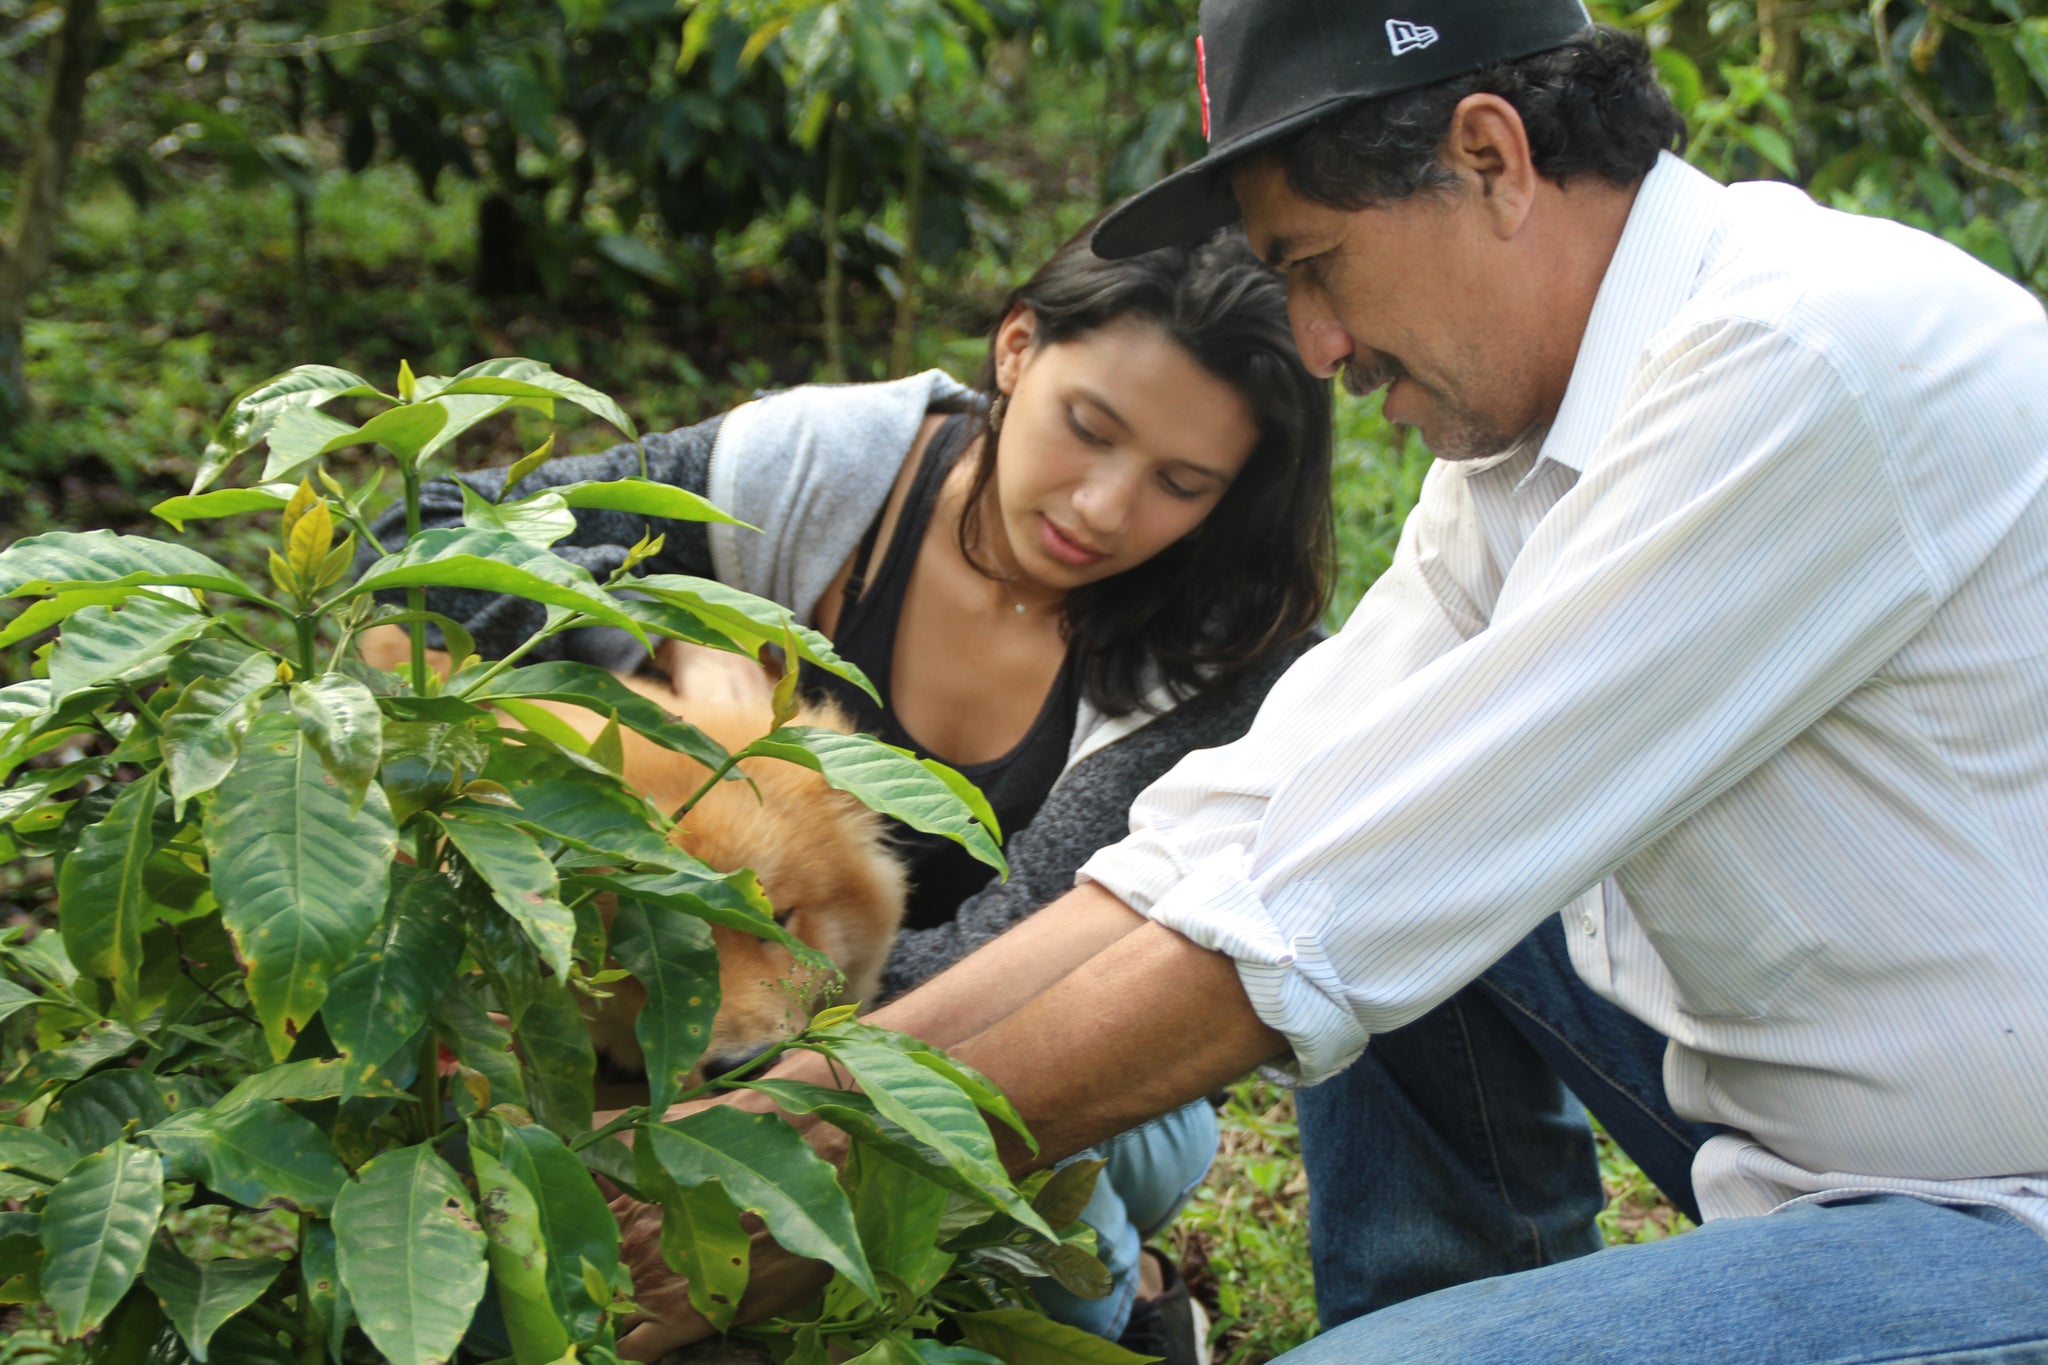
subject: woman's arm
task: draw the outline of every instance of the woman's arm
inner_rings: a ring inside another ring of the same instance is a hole
[[[611,510],[585,509],[576,512],[576,529],[551,549],[602,581],[624,563],[629,548],[649,532],[664,537],[662,553],[644,563],[643,572],[710,575],[711,560],[705,523],[676,521]],[[460,589],[429,589],[428,607],[465,625],[484,657],[498,657],[524,641],[544,624],[546,606],[523,598]],[[700,494],[706,490],[710,457],[723,415],[681,430],[644,436],[648,478]],[[553,459],[522,479],[512,493],[517,497],[571,483],[639,476],[639,451],[629,443],[597,454]],[[526,656],[528,662],[567,658],[629,672],[644,662],[645,650],[624,631],[594,626],[555,638]],[[433,480],[422,489],[422,529],[457,527],[463,523],[463,496],[457,480],[485,498],[495,500],[503,488],[505,469],[493,469]],[[373,527],[379,540],[393,547],[403,538],[404,510],[394,506],[379,517]]]
[[[1199,695],[1077,764],[1060,778],[1031,822],[1005,840],[1011,875],[966,899],[950,923],[900,933],[883,972],[883,998],[894,998],[946,968],[1073,888],[1076,872],[1095,852],[1125,837],[1132,801],[1190,751],[1231,743],[1246,731],[1274,680],[1314,642],[1305,638],[1249,671]]]

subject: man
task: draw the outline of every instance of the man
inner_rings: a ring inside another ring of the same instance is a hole
[[[1338,1326],[1289,1360],[2048,1360],[2048,621],[2048,319],[2025,292],[1923,233],[1820,210],[1787,186],[1717,187],[1659,148],[1669,124],[1611,116],[1606,98],[1648,76],[1640,50],[1553,0],[1467,0],[1411,11],[1397,0],[1209,0],[1202,21],[1210,155],[1122,208],[1097,233],[1098,251],[1134,252],[1241,217],[1254,248],[1288,275],[1303,360],[1362,389],[1387,385],[1387,415],[1420,428],[1438,457],[1395,563],[1341,632],[1290,671],[1243,742],[1191,757],[1138,801],[1130,839],[1092,860],[1077,891],[876,1018],[951,1047],[1006,1088],[1055,1158],[1269,1061],[1320,1081],[1475,980],[1491,980],[1594,1113],[1715,1126],[1690,1160],[1700,1231],[1432,1293]],[[1660,1073],[1582,1010],[1604,997],[1668,1038]],[[1562,910],[1562,941],[1526,938]]]

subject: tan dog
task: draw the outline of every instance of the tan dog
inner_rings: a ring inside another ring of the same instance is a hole
[[[907,883],[902,865],[887,849],[882,818],[808,769],[779,759],[758,758],[739,765],[752,782],[722,781],[683,819],[674,837],[680,846],[718,871],[752,868],[786,930],[826,955],[843,974],[844,984],[829,997],[816,994],[817,982],[791,982],[793,963],[789,950],[743,932],[712,926],[720,964],[721,1001],[702,1069],[715,1075],[741,1063],[799,1029],[811,1011],[837,1000],[871,1002],[904,911]],[[772,719],[772,679],[742,656],[666,641],[657,656],[670,681],[628,676],[627,685],[733,750],[768,732]],[[710,771],[625,729],[623,780],[664,812],[673,812],[703,785]],[[644,1061],[631,1029],[644,999],[636,981],[618,982],[591,1022],[594,1040],[614,1069],[640,1070]],[[397,668],[409,655],[409,641],[398,627],[378,627],[364,635],[363,658],[376,667]],[[598,733],[605,720],[582,708],[548,704],[587,739]],[[834,707],[804,707],[794,723],[850,730],[848,719]],[[600,1098],[635,1103],[631,1094],[611,1093]],[[445,671],[448,658],[435,651],[432,665]]]

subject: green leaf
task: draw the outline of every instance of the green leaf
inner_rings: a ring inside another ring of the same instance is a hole
[[[259,1299],[285,1268],[285,1262],[277,1259],[244,1260],[223,1257],[197,1263],[170,1246],[160,1243],[152,1247],[143,1274],[146,1285],[158,1298],[166,1316],[195,1361],[205,1364],[213,1334],[228,1320]]]
[[[245,735],[265,695],[277,685],[276,660],[268,654],[255,651],[242,660],[225,676],[202,676],[193,680],[161,719],[162,733],[159,741],[170,786],[174,814],[181,814],[188,799],[215,789],[234,767]]]
[[[0,1172],[21,1175],[47,1185],[59,1182],[77,1163],[80,1155],[65,1143],[39,1129],[9,1125],[0,1125]]]
[[[660,1244],[667,1265],[686,1277],[690,1303],[719,1332],[725,1332],[734,1319],[749,1279],[751,1244],[738,1210],[716,1179],[686,1188],[669,1179],[657,1183],[663,1210]]]
[[[2018,24],[2013,40],[2015,49],[2044,93],[2048,93],[2048,17],[2031,17]]]
[[[853,795],[867,805],[924,832],[941,834],[962,845],[973,856],[1007,876],[1007,863],[997,846],[992,812],[964,799],[966,781],[944,765],[865,735],[847,734],[819,727],[798,726],[781,728],[741,750],[742,754],[777,757],[818,771],[830,786]]]
[[[587,1023],[567,985],[558,978],[543,983],[519,1023],[517,1043],[525,1061],[535,1117],[566,1139],[587,1131],[591,1125],[595,1068],[595,1053]]]
[[[41,1232],[45,1255],[40,1280],[42,1296],[54,1313],[59,1336],[72,1339],[97,1326],[118,1303],[141,1270],[163,1207],[162,1162],[158,1154],[123,1142],[81,1160],[50,1193],[45,1204]]]
[[[200,636],[211,624],[210,618],[186,605],[141,594],[122,607],[90,606],[76,613],[48,657],[52,706],[69,696],[95,686],[144,680],[166,667],[166,656],[176,647]]]
[[[644,630],[581,567],[506,533],[442,528],[421,533],[400,552],[377,561],[339,600],[378,590],[416,586],[457,587],[521,597],[583,613],[603,622],[624,628],[646,645]]]
[[[529,1099],[517,1058],[511,1054],[511,1034],[494,1022],[465,985],[458,981],[435,1003],[428,1016],[436,1035],[454,1052],[460,1064],[484,1076],[491,1087],[491,1104],[511,1103],[525,1108]]]
[[[665,748],[691,758],[711,769],[726,761],[729,752],[696,727],[670,717],[659,705],[632,689],[610,671],[583,663],[557,661],[513,669],[499,675],[477,693],[476,700],[514,698],[544,700],[585,707],[600,716],[614,711],[623,724]]]
[[[311,1325],[316,1337],[324,1337],[328,1344],[328,1358],[342,1360],[345,1335],[353,1315],[345,1293],[341,1289],[338,1267],[338,1251],[331,1224],[325,1221],[311,1221],[305,1230],[300,1268],[303,1291],[310,1301]]]
[[[386,409],[356,428],[331,435],[315,453],[323,455],[358,444],[371,443],[381,446],[406,463],[415,461],[423,447],[437,435],[448,422],[450,412],[438,403],[429,401]],[[266,469],[266,477],[275,477],[281,472]]]
[[[950,1198],[946,1189],[900,1163],[858,1146],[849,1153],[846,1167],[856,1209],[856,1223],[870,1261],[879,1274],[895,1276],[913,1297],[928,1294],[957,1258],[938,1246]]]
[[[159,844],[153,823],[159,796],[158,774],[152,772],[125,787],[105,819],[84,830],[72,855],[66,858],[58,876],[58,919],[68,954],[82,973],[112,982],[117,1008],[126,1015],[135,1007],[141,963],[141,938],[151,899],[144,881],[144,870]]]
[[[274,483],[255,487],[222,489],[207,493],[173,497],[154,504],[150,511],[179,531],[183,531],[188,521],[213,519],[259,511],[280,510],[288,503],[294,490],[289,483]]]
[[[389,1150],[366,1164],[335,1202],[333,1221],[341,1280],[360,1324],[374,1346],[394,1365],[439,1365],[451,1358],[487,1285],[485,1239],[460,1179],[428,1146]]]
[[[798,966],[807,971],[829,974],[837,969],[823,953],[796,938],[772,918],[772,912],[749,873],[718,874],[705,867],[700,871],[685,870],[581,879],[584,883],[612,889],[623,895],[661,904],[719,925],[778,943],[791,952]]]
[[[184,1113],[150,1130],[146,1136],[178,1172],[200,1179],[208,1188],[251,1208],[292,1208],[304,1213],[325,1214],[348,1178],[325,1134],[311,1121],[275,1101],[264,1098],[223,1111],[201,1110]]]
[[[636,900],[620,900],[612,929],[612,953],[644,986],[648,998],[635,1023],[635,1035],[646,1055],[651,1112],[661,1114],[672,1104],[709,1043],[713,1019],[720,1005],[718,957],[707,922],[662,905]]]
[[[475,425],[491,417],[516,407],[536,409],[552,417],[552,407],[527,399],[503,399],[487,396],[449,396],[442,392],[434,401],[448,413],[448,420],[441,430],[421,447],[416,458],[416,467],[424,468],[429,459]]]
[[[416,621],[433,625],[441,631],[448,653],[456,660],[468,658],[476,653],[473,637],[459,622],[440,613],[426,610],[414,611],[400,611],[378,615],[375,624],[400,626]],[[404,698],[396,700],[413,701],[442,701],[451,699],[439,698]],[[410,668],[408,662],[401,665],[401,670]]]
[[[131,1124],[145,1128],[169,1118],[162,1079],[133,1068],[117,1067],[97,1072],[64,1089],[51,1105],[44,1119],[44,1130],[78,1152],[89,1153],[104,1149],[124,1137]]]
[[[65,621],[86,607],[115,605],[146,594],[146,590],[126,587],[88,588],[62,593],[33,602],[13,618],[4,631],[0,631],[0,647],[11,646]]]
[[[344,1094],[345,1063],[336,1058],[306,1058],[268,1068],[242,1080],[211,1106],[211,1113],[218,1115],[263,1101],[296,1102],[350,1097]],[[407,1098],[405,1093],[386,1082],[374,1092],[385,1098]]]
[[[42,997],[10,981],[0,979],[0,1022],[25,1009],[42,1003]]]
[[[577,523],[574,515],[556,490],[546,489],[519,500],[496,504],[483,497],[467,484],[456,480],[464,505],[463,524],[473,530],[506,533],[540,549],[548,548],[574,531]]]
[[[175,586],[222,593],[247,600],[267,602],[268,598],[203,554],[172,543],[100,530],[85,533],[53,532],[19,541],[0,554],[0,597],[55,594],[83,589],[125,586]]]
[[[443,876],[407,869],[396,873],[401,882],[380,928],[332,983],[321,1016],[329,1037],[345,1058],[340,1095],[351,1098],[387,1059],[428,1023],[429,1011],[454,979],[464,943],[453,890]]]
[[[637,439],[637,429],[621,407],[609,397],[534,360],[514,357],[488,360],[464,369],[440,394],[447,395],[474,393],[514,397],[563,398],[608,422],[630,439]]]
[[[351,435],[358,429],[348,423],[308,407],[282,412],[267,433],[268,453],[262,475],[264,480],[283,480],[300,474],[305,467],[317,460],[330,441]]]
[[[680,487],[651,480],[628,478],[608,481],[588,481],[562,485],[552,490],[571,509],[605,509],[679,521],[720,523],[758,529],[729,515],[707,499]]]
[[[517,1365],[552,1365],[568,1352],[570,1337],[551,1293],[550,1252],[534,1194],[481,1144],[471,1143],[470,1154],[478,1185],[477,1212],[487,1238],[487,1257],[496,1286],[498,1304]]]
[[[327,365],[302,365],[266,380],[237,397],[216,425],[194,477],[191,492],[201,492],[241,454],[262,440],[288,413],[307,413],[321,404],[341,396],[381,396],[371,385],[352,373]]]
[[[474,778],[489,760],[490,749],[468,725],[433,722],[393,721],[384,726],[384,751],[381,783],[392,806],[394,820],[403,825],[419,812],[450,796],[458,777]]]
[[[291,718],[274,713],[260,716],[248,731],[240,757],[206,814],[205,838],[211,856],[214,892],[247,972],[250,997],[262,1021],[275,1058],[283,1058],[292,1037],[321,1008],[331,975],[351,960],[377,924],[385,901],[397,833],[380,788],[373,785],[360,809],[352,810]]]
[[[383,720],[376,698],[365,685],[344,674],[331,672],[291,687],[293,713],[301,731],[323,759],[326,770],[348,797],[351,813],[358,811],[381,763]]]
[[[1079,1219],[1095,1188],[1101,1172],[1107,1163],[1098,1157],[1073,1160],[1057,1168],[1033,1197],[1032,1204],[1049,1226],[1059,1230]]]
[[[742,1087],[764,1093],[786,1112],[814,1115],[847,1133],[857,1144],[929,1183],[1011,1217],[1028,1206],[1009,1184],[991,1184],[971,1173],[951,1166],[945,1153],[935,1149],[879,1113],[872,1100],[856,1091],[774,1078],[742,1081]]]
[[[797,624],[791,611],[779,604],[710,579],[681,575],[651,575],[629,580],[629,586],[655,600],[690,611],[758,656],[761,644],[784,645],[785,637],[793,634],[798,658],[854,683],[879,701],[872,684],[857,666],[840,657],[827,638],[813,628]]]
[[[880,1114],[945,1159],[946,1163],[1001,1199],[1003,1210],[1043,1235],[1053,1236],[1052,1229],[1015,1193],[976,1100],[951,1076],[884,1042],[850,1032],[866,1026],[838,1026],[850,1030],[837,1038],[806,1034],[799,1045],[819,1049],[849,1073]]]
[[[100,1020],[86,1026],[71,1040],[57,1047],[36,1053],[0,1086],[0,1102],[27,1103],[57,1084],[83,1076],[96,1067],[129,1051],[139,1041],[132,1030],[112,1020]]]
[[[852,1211],[834,1171],[794,1129],[777,1118],[723,1107],[704,1111],[672,1123],[645,1125],[641,1134],[668,1175],[686,1189],[715,1179],[737,1205],[760,1216],[776,1241],[788,1251],[829,1263],[872,1300],[882,1298],[856,1232]]]
[[[620,1238],[618,1224],[582,1161],[552,1132],[538,1125],[515,1126],[498,1117],[489,1121],[497,1136],[496,1154],[503,1165],[534,1197],[539,1223],[550,1256],[548,1271],[550,1298],[578,1341],[595,1331],[611,1294],[592,1295],[580,1270],[584,1264],[612,1267],[618,1261]]]
[[[1140,1365],[1157,1358],[1140,1355],[1085,1331],[1053,1321],[1042,1314],[1024,1309],[998,1309],[953,1315],[971,1345],[990,1354],[1009,1365]]]
[[[574,914],[559,900],[559,880],[555,868],[530,834],[495,821],[449,812],[436,818],[454,848],[487,884],[496,903],[521,926],[546,963],[559,977],[567,977],[575,928]]]

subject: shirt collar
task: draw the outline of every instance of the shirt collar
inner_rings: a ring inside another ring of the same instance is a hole
[[[1564,398],[1543,443],[1541,460],[1560,463],[1579,473],[1611,425],[1636,374],[1644,348],[1694,292],[1707,252],[1721,224],[1722,186],[1666,151],[1643,179],[1595,300]]]

